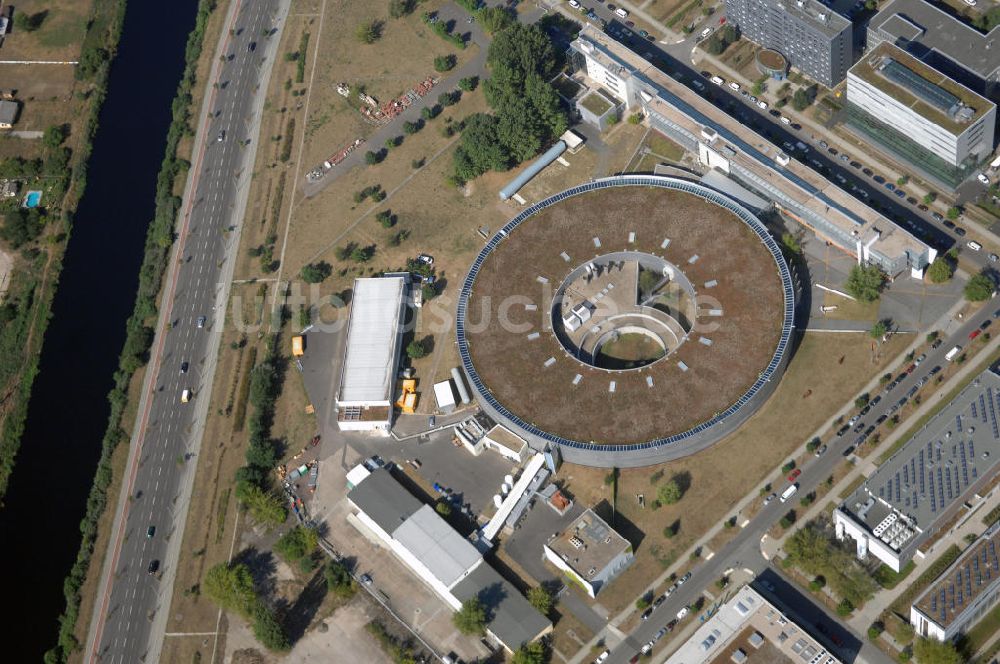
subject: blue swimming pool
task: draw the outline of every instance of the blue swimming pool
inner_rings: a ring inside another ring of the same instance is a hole
[[[42,195],[42,192],[38,190],[28,191],[24,201],[23,206],[27,208],[34,208],[39,206]]]

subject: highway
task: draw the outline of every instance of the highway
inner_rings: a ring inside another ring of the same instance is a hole
[[[240,228],[256,147],[257,127],[288,0],[232,0],[218,46],[206,45],[207,53],[216,48],[211,81],[201,82],[208,92],[198,121],[195,146],[169,268],[165,278],[161,310],[131,444],[124,485],[117,504],[111,542],[103,564],[94,614],[88,632],[85,658],[90,662],[157,661],[164,634],[174,578],[194,475],[212,384]],[[181,393],[191,391],[186,404]]]
[[[760,552],[760,539],[788,510],[798,507],[798,497],[787,503],[782,503],[776,498],[762,508],[737,535],[710,560],[702,563],[692,570],[692,577],[680,587],[624,640],[613,649],[606,664],[621,664],[627,661],[685,606],[690,605],[729,568],[748,569],[767,578],[777,574],[763,558]],[[878,403],[867,409],[842,436],[831,435],[825,441],[826,451],[818,457],[812,457],[800,467],[802,474],[795,479],[799,487],[797,495],[804,495],[813,491],[832,474],[835,466],[843,460],[858,443],[858,438],[881,417],[890,417],[896,410],[895,405],[930,374],[934,368],[946,366],[945,354],[956,345],[966,348],[970,342],[969,335],[1000,311],[1000,298],[964,321],[956,331],[927,353],[923,361],[909,373],[900,372],[901,380],[889,384],[880,393],[871,395],[873,402],[878,395]],[[831,642],[829,635],[813,634],[844,661],[854,661],[859,652],[863,661],[874,662],[888,661],[884,655],[859,635],[849,633],[845,626],[828,614],[829,621],[825,622],[832,634],[842,632],[842,645],[838,646]],[[804,596],[797,602],[789,602],[788,595],[780,586],[776,595],[763,588],[764,594],[796,609],[810,603]],[[779,495],[790,483],[783,479],[772,488]],[[853,409],[845,414],[845,422],[856,413]],[[691,614],[685,620],[696,619],[696,614]]]

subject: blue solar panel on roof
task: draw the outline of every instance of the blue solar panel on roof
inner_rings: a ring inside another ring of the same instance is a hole
[[[970,404],[971,416],[974,418],[978,417],[977,416],[977,410],[975,402],[974,402]],[[985,410],[984,412],[984,417],[985,415]]]

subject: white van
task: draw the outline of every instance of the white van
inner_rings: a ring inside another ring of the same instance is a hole
[[[979,251],[982,249],[982,245],[975,241],[970,241],[966,243],[968,248],[974,251]]]
[[[955,346],[947,353],[945,357],[946,361],[951,361],[962,351],[961,346]]]
[[[798,486],[797,484],[793,484],[786,488],[780,496],[780,502],[784,503],[789,499],[797,492]]]
[[[569,6],[575,9],[580,9],[581,5],[580,4],[577,0],[569,0],[568,5],[569,3]]]
[[[704,39],[710,35],[713,29],[712,27],[706,27],[700,34],[699,38]]]
[[[629,14],[629,12],[628,11],[624,9],[619,7],[620,8],[616,8],[615,13],[618,16],[624,19],[624,18],[628,18]]]

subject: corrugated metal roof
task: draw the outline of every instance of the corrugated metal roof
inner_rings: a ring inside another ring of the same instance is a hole
[[[516,650],[524,644],[532,641],[550,629],[551,623],[531,605],[519,591],[487,563],[479,566],[468,576],[452,589],[452,593],[459,601],[464,602],[472,597],[477,597],[486,609],[488,618],[487,629],[509,648]]]
[[[428,505],[423,505],[392,533],[393,538],[401,544],[415,557],[444,585],[449,588],[478,563],[483,559],[472,544],[453,529]]]
[[[405,290],[405,283],[402,277],[358,278],[354,284],[347,342],[338,401],[353,404],[377,404],[391,402],[395,383],[395,368],[399,350],[398,346],[402,322],[400,318]]]
[[[395,480],[387,470],[380,468],[362,480],[347,495],[348,499],[370,518],[390,536],[406,519],[419,510],[423,504]]]

